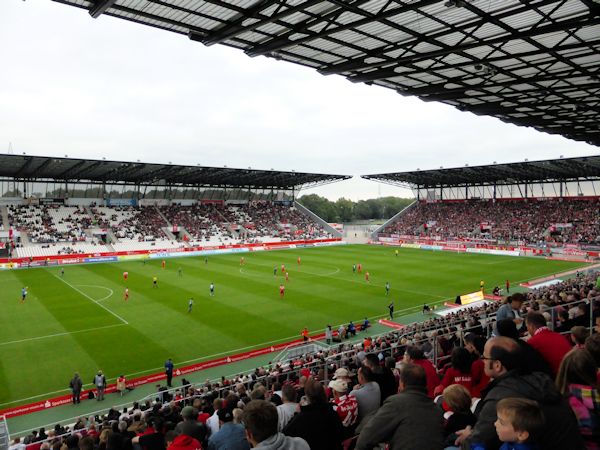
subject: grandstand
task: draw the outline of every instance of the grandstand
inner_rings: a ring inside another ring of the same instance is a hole
[[[0,345],[18,350],[5,352],[2,387],[53,382],[65,387],[64,373],[80,363],[88,370],[112,363],[107,395],[123,412],[88,401],[70,406],[70,394],[22,406],[20,413],[36,409],[44,419],[18,429],[14,450],[85,449],[126,450],[137,446],[174,450],[182,434],[191,448],[214,448],[215,434],[228,430],[219,424],[219,408],[235,417],[254,398],[281,404],[287,384],[310,404],[290,405],[300,412],[280,431],[305,439],[313,450],[351,448],[441,448],[456,441],[451,416],[474,410],[462,447],[480,443],[493,450],[501,446],[494,427],[497,397],[509,395],[536,401],[546,418],[540,449],[597,449],[600,411],[583,398],[598,398],[600,275],[582,264],[599,255],[598,157],[370,175],[365,178],[413,187],[417,201],[381,227],[372,238],[379,243],[410,247],[394,254],[382,246],[307,250],[292,277],[298,296],[273,299],[264,293],[283,282],[283,264],[296,264],[296,253],[256,254],[248,265],[235,255],[219,259],[210,271],[191,257],[180,265],[194,275],[183,282],[181,271],[126,259],[131,256],[181,254],[188,250],[204,255],[213,249],[263,248],[338,240],[335,230],[293,201],[299,187],[338,181],[344,176],[7,155],[0,155],[1,234],[4,268],[13,269],[20,263],[66,262],[74,253],[88,256],[80,262],[98,262],[97,254],[120,254],[122,264],[70,267],[66,279],[54,267],[5,271],[2,286],[7,290],[33,287],[37,302],[5,304],[4,340]],[[481,1],[260,1],[56,0],[89,10],[93,18],[105,14],[184,34],[207,45],[221,43],[242,49],[251,56],[264,55],[313,67],[325,74],[339,73],[356,82],[373,83],[473,112],[598,145],[598,4],[597,0]],[[201,363],[220,372],[193,376],[194,365],[179,367],[175,377],[182,387],[138,390],[132,402],[114,394],[117,369],[147,376],[129,381],[131,388],[164,380],[163,366],[151,372],[151,361],[179,350],[182,364],[210,347],[219,358]],[[273,329],[285,332],[313,319],[319,328],[333,318],[339,323],[332,347],[320,345],[271,364],[289,341],[255,351],[257,335],[273,338]],[[200,317],[179,310],[175,302],[197,294],[216,276],[226,296],[208,299]],[[514,295],[488,296],[477,305],[452,306],[451,296],[484,287],[484,279]],[[461,384],[467,392],[466,411],[455,411],[448,398],[432,400],[452,384]],[[391,317],[365,329],[347,321],[387,307]],[[382,282],[392,279],[394,300],[406,302],[410,317],[396,318]],[[113,291],[124,288],[123,271],[140,280],[126,285],[144,301],[113,299]],[[239,356],[217,347],[222,340],[252,350]],[[167,289],[159,294],[146,281],[159,270]],[[0,417],[0,445],[6,446],[8,430],[17,423]],[[228,364],[258,354],[268,358],[242,368]],[[38,348],[39,340],[68,336],[67,345],[50,343]],[[65,420],[44,420],[55,407],[62,407]],[[420,408],[402,403],[408,396],[431,413],[417,418]],[[371,272],[371,280],[349,268],[358,262]],[[13,398],[2,392],[8,405],[41,396]],[[374,415],[356,431],[367,406]],[[540,255],[545,258],[502,258],[493,255]],[[577,378],[564,368],[579,362]],[[185,414],[195,428],[178,425]],[[433,254],[415,248],[458,251]],[[549,365],[556,362],[561,368],[557,377]],[[29,337],[30,328],[48,334]],[[81,329],[92,317],[94,328]],[[434,426],[418,429],[428,419]],[[98,390],[86,383],[84,392]],[[162,434],[175,428],[180,435]],[[345,380],[329,386],[333,377]]]
[[[500,245],[541,250],[545,253],[558,255],[597,256],[600,245],[600,203],[597,195],[600,176],[600,157],[585,157],[481,166],[368,175],[364,178],[412,188],[417,201],[375,231],[374,238],[387,243],[399,243],[429,240],[441,245],[450,242],[463,247],[494,246]]]
[[[305,214],[305,209],[295,207],[295,195],[301,188],[346,179],[348,176],[190,166],[167,165],[30,156],[0,155],[0,182],[3,205],[0,210],[2,221],[0,240],[6,243],[0,251],[15,258],[31,258],[75,254],[98,254],[114,252],[169,250],[324,239],[339,237],[340,233],[314,215]]]

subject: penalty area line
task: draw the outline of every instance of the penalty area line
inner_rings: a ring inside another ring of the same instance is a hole
[[[73,289],[106,311],[118,319],[126,325],[129,325],[129,322],[108,308],[79,289],[62,278],[56,275],[54,277],[66,284]]]

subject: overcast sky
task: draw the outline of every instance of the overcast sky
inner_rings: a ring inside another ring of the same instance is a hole
[[[321,194],[333,200],[343,196],[355,200],[388,195],[411,196],[410,191],[357,178],[363,174],[493,163],[597,154],[596,147],[458,111],[449,106],[403,97],[388,89],[351,83],[342,77],[320,75],[312,69],[263,57],[249,58],[242,51],[218,45],[209,48],[180,35],[105,16],[93,20],[86,11],[47,0],[0,0],[0,153],[6,153],[11,142],[15,153],[153,162],[284,170],[355,175],[355,179],[301,192]]]

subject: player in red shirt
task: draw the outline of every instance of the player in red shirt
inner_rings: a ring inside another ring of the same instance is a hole
[[[123,277],[125,281],[128,279],[128,272],[124,271],[126,272],[123,272]]]
[[[369,282],[369,279],[370,275],[368,271],[365,273],[365,278],[366,282]]]
[[[360,274],[362,271],[362,265],[359,263],[358,262],[357,269]]]
[[[298,265],[301,265],[301,257],[298,257],[297,260]]]
[[[285,273],[285,266],[283,263],[281,266],[281,272],[282,274]]]
[[[279,289],[280,297],[283,298],[285,293],[285,286],[282,284],[280,284]]]
[[[166,261],[164,260],[162,260],[162,268],[165,269],[166,267]]]
[[[507,278],[506,283],[506,293],[510,293],[510,282]]]
[[[124,301],[128,301],[129,297],[129,290],[127,287],[124,292]]]

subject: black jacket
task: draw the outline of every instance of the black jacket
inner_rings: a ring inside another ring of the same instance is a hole
[[[496,404],[501,399],[511,397],[525,398],[537,401],[542,409],[546,423],[539,444],[541,450],[579,450],[584,448],[584,444],[578,428],[576,417],[568,404],[555,387],[551,378],[546,374],[539,372],[523,375],[516,371],[511,371],[491,381],[487,388],[482,393],[482,398],[477,407],[475,413],[477,420],[471,437],[463,443],[463,448],[469,448],[469,444],[484,444],[486,449],[490,450],[499,449],[501,444],[496,433],[494,423],[497,419],[496,410]]]
[[[300,437],[307,441],[311,450],[336,450],[341,449],[341,445],[343,438],[344,429],[338,414],[333,410],[331,404],[323,404],[311,405],[301,406],[301,412],[295,415],[285,427],[282,431],[284,435],[295,437]]]
[[[444,446],[442,412],[427,395],[426,388],[407,387],[401,393],[388,397],[381,408],[374,414],[367,417],[363,423],[356,446],[356,450],[372,450],[379,442],[388,442],[390,450],[442,450]]]

